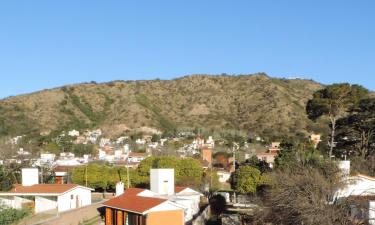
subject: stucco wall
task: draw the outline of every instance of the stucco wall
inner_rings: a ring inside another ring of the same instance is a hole
[[[62,195],[58,197],[58,211],[61,212],[79,207],[86,206],[91,204],[91,191],[86,189],[81,188],[77,188],[73,190]],[[77,205],[77,195],[78,197],[78,204],[80,205]]]
[[[149,225],[183,225],[184,223],[184,214],[183,210],[176,210],[176,211],[156,212],[151,212],[148,214],[147,215],[146,224]]]
[[[35,213],[38,213],[55,209],[57,208],[57,197],[52,196],[50,197],[46,197],[36,196],[35,199]]]

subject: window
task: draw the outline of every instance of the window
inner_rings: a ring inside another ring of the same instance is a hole
[[[71,195],[71,200],[73,200],[74,199],[74,195]]]

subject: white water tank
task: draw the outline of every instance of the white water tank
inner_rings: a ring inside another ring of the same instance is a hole
[[[174,193],[174,169],[151,169],[150,172],[150,181],[151,191],[152,191],[161,195],[173,195]]]
[[[341,171],[344,176],[346,176],[350,175],[350,161],[348,160],[342,160],[344,161],[339,161],[337,164],[338,167]]]
[[[120,183],[119,181],[116,185],[116,197],[123,194],[124,192],[124,183],[120,181]]]
[[[39,175],[38,168],[23,168],[22,171],[22,185],[25,186],[31,186],[37,184],[39,184]]]

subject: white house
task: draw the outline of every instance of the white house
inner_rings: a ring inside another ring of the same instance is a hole
[[[128,189],[123,192],[123,183],[119,182],[116,186],[116,195],[117,197],[104,203],[105,206],[111,208],[119,209],[124,211],[137,212],[135,206],[140,205],[145,208],[149,205],[156,203],[157,207],[153,205],[153,210],[157,212],[174,211],[179,209],[183,211],[183,222],[185,223],[192,220],[197,213],[199,213],[199,204],[202,196],[202,194],[188,187],[175,187],[174,180],[174,169],[150,169],[150,190],[142,189],[136,189],[132,188]],[[150,211],[145,211],[141,213],[144,215]]]
[[[40,157],[41,162],[44,163],[51,163],[55,160],[56,156],[55,154],[51,153],[42,153]]]
[[[32,208],[36,214],[45,211],[56,210],[61,212],[89,205],[91,204],[91,193],[92,189],[74,184],[39,184],[38,179],[39,173],[37,168],[29,168],[27,169],[22,169],[22,185],[18,185],[8,192],[0,192],[0,203],[10,207],[18,209],[23,208]]]
[[[137,163],[138,163],[145,159],[146,157],[147,159],[147,154],[145,153],[139,153],[131,152],[130,154],[129,152],[128,161],[128,162]]]
[[[366,175],[360,174],[350,176],[350,161],[342,161],[338,163],[338,167],[342,170],[343,180],[345,184],[342,188],[337,191],[335,200],[339,200],[343,198],[347,198],[352,199],[354,203],[352,204],[351,209],[351,215],[361,219],[367,220],[369,225],[375,225],[375,177],[371,177]]]
[[[220,183],[224,183],[228,181],[230,179],[231,173],[225,170],[218,170],[217,173],[219,180]]]
[[[68,132],[68,136],[74,137],[78,137],[80,134],[80,132],[76,130],[72,130]]]

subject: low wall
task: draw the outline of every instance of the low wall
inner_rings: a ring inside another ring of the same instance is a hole
[[[196,217],[189,223],[186,224],[193,225],[205,225],[208,220],[210,217],[211,212],[210,207],[208,204],[204,209],[204,210],[200,212],[200,214]]]

